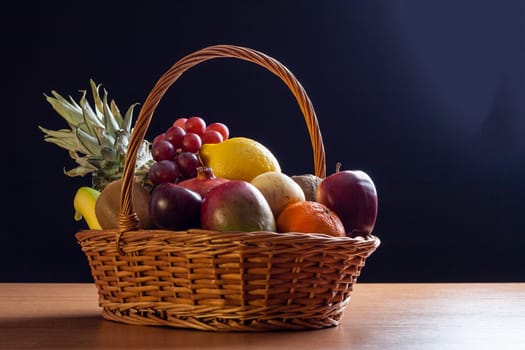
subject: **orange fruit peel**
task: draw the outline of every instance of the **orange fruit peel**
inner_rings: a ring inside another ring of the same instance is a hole
[[[320,233],[340,237],[347,236],[342,222],[337,214],[321,203],[313,201],[301,201],[287,205],[281,212],[276,221],[277,231],[283,233],[288,232],[311,233]]]

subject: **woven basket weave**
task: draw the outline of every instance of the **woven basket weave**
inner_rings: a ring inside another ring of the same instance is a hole
[[[169,87],[187,70],[204,61],[216,58],[236,58],[260,65],[281,78],[296,98],[307,124],[313,149],[315,174],[321,177],[326,175],[325,154],[316,116],[310,100],[301,85],[290,71],[279,62],[263,53],[247,48],[228,45],[215,45],[194,52],[177,61],[159,80],[144,102],[132,132],[123,174],[120,204],[119,228],[112,230],[86,230],[78,232],[76,236],[87,258],[98,292],[103,318],[129,324],[165,326],[215,331],[261,331],[291,329],[317,329],[338,325],[350,300],[352,289],[367,259],[380,244],[379,238],[371,235],[364,238],[332,237],[320,234],[258,232],[214,232],[197,229],[177,232],[166,230],[138,230],[138,219],[132,208],[132,185],[138,149],[144,137],[156,107]]]

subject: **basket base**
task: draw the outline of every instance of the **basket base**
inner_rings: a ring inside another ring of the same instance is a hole
[[[157,312],[153,310],[145,311],[139,311],[132,309],[125,312],[104,308],[102,312],[102,317],[107,320],[131,325],[148,326],[159,326],[206,331],[233,332],[256,332],[275,331],[292,330],[296,331],[321,329],[338,326],[340,324],[343,314],[342,312],[320,319],[294,318],[280,318],[276,317],[265,319],[259,319],[243,320],[236,318],[230,318],[212,317],[200,318],[189,316],[180,316],[168,315],[163,312]]]

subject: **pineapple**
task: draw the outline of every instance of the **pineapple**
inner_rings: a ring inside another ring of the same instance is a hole
[[[92,183],[94,188],[100,191],[110,182],[121,177],[123,171],[125,157],[131,132],[133,110],[137,103],[130,105],[123,118],[114,100],[108,103],[108,94],[105,88],[102,98],[99,93],[100,86],[90,79],[90,85],[94,104],[94,108],[90,105],[86,97],[86,91],[81,91],[82,95],[78,103],[70,96],[68,101],[55,91],[51,92],[52,96],[44,95],[55,111],[67,122],[69,129],[51,130],[38,126],[44,134],[44,141],[52,143],[68,151],[69,155],[76,163],[78,167],[63,172],[68,176],[72,177],[92,174]],[[153,162],[149,142],[144,140],[137,155],[136,166],[136,176],[143,180]]]

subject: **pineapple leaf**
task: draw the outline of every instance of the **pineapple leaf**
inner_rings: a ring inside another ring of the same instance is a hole
[[[39,126],[39,127],[45,134],[44,141],[52,143],[56,145],[69,151],[78,151],[84,153],[88,152],[78,141],[76,135],[70,130],[66,129],[56,130],[58,131],[49,130]]]
[[[129,139],[129,134],[122,130],[119,130],[116,134],[115,142],[113,147],[116,151],[116,153],[120,155],[120,154],[125,155],[128,147]]]
[[[70,140],[66,140],[57,138],[49,137],[50,138],[45,138],[44,141],[47,142],[54,144],[69,151],[73,150],[76,151],[82,152],[84,150],[82,149],[78,149],[78,144],[76,141]]]
[[[51,105],[54,110],[67,122],[70,127],[75,126],[82,121],[82,110],[77,104],[72,104],[55,91],[52,92],[53,97],[45,94],[44,95],[46,99]]]
[[[90,83],[94,102],[96,111],[101,114],[103,113],[103,104],[99,94],[100,83],[98,86],[92,79],[90,79]]]
[[[112,147],[103,146],[101,149],[101,153],[102,157],[106,160],[114,160],[117,158],[117,154],[116,150]]]
[[[97,141],[97,138],[87,133],[78,127],[76,130],[76,135],[78,140],[80,144],[88,150],[89,151],[84,153],[94,156],[100,156],[100,146]]]
[[[79,167],[74,168],[67,171],[64,168],[64,174],[70,177],[81,176],[83,176],[87,174],[92,172],[93,171],[88,171],[84,168],[79,166]]]
[[[95,128],[95,135],[99,141],[100,146],[103,147],[111,147],[114,145],[115,141],[115,136],[109,133],[102,127],[99,127]]]
[[[98,115],[92,108],[86,98],[86,91],[82,91],[82,97],[80,101],[80,106],[82,107],[82,111],[83,121],[76,126],[90,134],[94,134],[94,125],[98,126],[103,127],[103,125]]]
[[[72,177],[79,176],[83,176],[87,174],[91,173],[97,170],[94,166],[93,169],[84,168],[86,167],[83,166],[80,166],[76,167],[67,171],[64,170],[64,173],[68,176]]]
[[[123,128],[123,123],[124,123],[122,115],[119,109],[114,100],[111,100],[110,104],[109,105],[110,109],[114,116],[120,128]]]
[[[75,160],[75,162],[78,158],[82,158],[81,157],[77,152],[78,151],[70,150],[69,153],[70,158]],[[85,155],[84,157],[86,157]]]
[[[102,158],[90,158],[89,161],[90,166],[94,166],[97,170],[103,169],[104,167],[105,162],[104,161]]]
[[[103,103],[103,110],[105,118],[105,121],[104,119],[106,130],[110,133],[115,133],[122,128],[120,126],[119,124],[111,110],[108,104],[108,95],[106,90],[104,88]]]
[[[78,111],[81,111],[82,108],[81,107],[73,98],[74,97],[70,96],[69,97],[70,102],[67,103],[70,103],[73,107],[74,105],[75,109],[78,109]]]
[[[131,134],[131,131],[133,114],[135,106],[139,105],[139,103],[135,103],[131,105],[126,112],[122,126],[122,129],[126,131],[127,133]]]
[[[148,140],[144,140],[141,145],[138,151],[136,161],[136,168],[138,169],[146,167],[148,168],[150,167],[153,160],[150,148],[150,144]]]
[[[75,160],[75,161],[79,166],[68,171],[63,170],[65,174],[72,177],[77,176],[82,176],[95,171],[99,169],[96,166],[90,163],[88,156],[79,156],[76,152],[70,151],[69,154],[71,158]]]
[[[75,136],[70,129],[49,130],[41,126],[38,126],[41,131],[46,134],[44,138],[49,138],[51,137],[63,139],[75,139]]]

